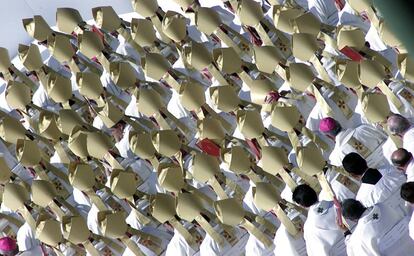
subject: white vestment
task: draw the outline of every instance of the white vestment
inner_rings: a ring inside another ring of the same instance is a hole
[[[346,255],[346,250],[343,233],[336,223],[336,214],[334,205],[332,201],[321,201],[310,207],[308,213],[307,219],[304,225],[304,237],[306,244],[307,252],[309,256],[339,256]]]
[[[414,240],[414,212],[413,212],[410,219],[409,224],[409,233],[410,237]]]
[[[405,172],[407,178],[407,182],[413,182],[414,180],[414,160],[411,160],[409,164],[407,166]]]
[[[363,255],[376,256],[403,256],[410,255],[414,250],[414,241],[410,238],[408,228],[409,217],[402,218],[399,213],[395,212],[393,209],[382,204],[378,204],[366,210],[363,215],[358,221],[358,223],[352,235],[348,236],[346,240],[348,256],[359,256]]]
[[[305,242],[304,237],[302,233],[297,236],[299,237],[293,237],[286,229],[283,225],[281,225],[276,232],[274,240],[275,248],[275,256],[305,256],[307,255]],[[300,214],[296,211],[292,211],[288,213],[288,217],[292,220],[292,219],[299,218],[303,221],[305,221],[306,217]]]
[[[325,90],[322,95],[327,103],[331,108],[334,113],[335,120],[339,122],[342,128],[346,129],[350,128],[354,128],[358,126],[362,123],[361,115],[353,111],[356,107],[358,103],[358,100],[354,93],[347,89],[343,87],[337,87],[338,90],[343,92],[348,96],[348,100],[333,100],[334,97],[339,97],[330,90]],[[321,107],[320,104],[316,104],[309,115],[308,119],[306,121],[306,127],[313,131],[319,131],[319,124],[321,119],[328,117]],[[349,111],[343,110],[342,106]]]
[[[335,1],[333,0],[309,0],[308,3],[309,7],[309,11],[321,21],[322,23],[327,24],[332,26],[336,26],[338,22],[338,10],[335,5]]]
[[[237,227],[233,229],[232,236],[224,235],[224,231],[220,225],[213,228],[220,234],[221,234],[225,241],[221,247],[207,234],[200,246],[200,256],[228,256],[237,255],[243,253],[245,248],[246,243],[249,236],[248,232],[242,229]]]
[[[182,235],[176,230],[174,231],[174,235],[170,241],[166,249],[165,254],[167,256],[195,256],[199,255],[199,247],[201,244],[205,235],[205,231],[201,228],[194,225],[190,223],[185,223],[184,226],[195,238],[198,248],[194,248],[190,246]]]
[[[160,239],[161,244],[157,244],[153,241],[150,239],[142,241],[141,242],[142,238],[136,236],[132,236],[131,238],[137,245],[144,254],[148,256],[157,256],[157,254],[150,248],[156,247],[160,247],[163,252],[171,238],[171,235],[166,232],[163,231],[152,227],[145,227],[140,231],[147,233],[156,237]],[[122,255],[123,256],[134,256],[135,254],[128,248],[127,247]]]
[[[412,102],[414,102],[414,91],[403,83],[399,81],[393,81],[388,85],[392,91],[398,98],[403,105],[404,106],[400,109],[396,109],[392,104],[390,104],[390,108],[394,107],[395,108],[390,110],[394,113],[398,113],[407,118],[410,118],[414,116],[414,107]]]
[[[354,10],[352,8],[347,2],[344,7],[339,13],[339,18],[338,25],[347,25],[355,27],[360,28],[366,33],[369,29],[370,27],[370,23],[368,20],[364,20],[360,15],[356,14]]]
[[[371,125],[363,124],[354,129],[349,129],[343,130],[336,136],[335,140],[336,142],[335,147],[331,154],[329,158],[331,164],[337,166],[342,166],[342,160],[348,153],[355,152],[361,155],[366,158],[367,163],[369,167],[374,168],[382,166],[387,162],[384,158],[383,151],[383,145],[386,141],[388,137],[386,133],[378,129]],[[364,151],[367,150],[367,156],[362,155],[359,151]]]
[[[356,200],[360,201],[364,206],[369,207],[374,205],[378,203],[382,203],[391,207],[395,209],[400,209],[404,216],[407,212],[407,210],[405,207],[405,203],[402,199],[400,195],[400,187],[406,180],[405,176],[396,170],[389,170],[385,171],[381,170],[382,177],[375,185],[362,182],[359,190],[356,196]]]
[[[342,201],[349,198],[355,198],[357,192],[360,185],[360,182],[350,177],[345,176],[341,174],[330,169],[329,169],[326,174],[325,174],[336,196],[339,201]]]
[[[40,245],[40,241],[35,238],[35,234],[27,222],[26,221],[19,229],[17,233],[17,244],[20,251],[24,251],[32,249]]]
[[[245,247],[246,255],[274,255],[275,246],[274,243],[269,247],[266,247],[257,237],[252,234],[250,234],[250,235],[247,242]],[[267,220],[268,222],[274,226],[275,230],[273,231],[277,231],[277,227],[281,226],[280,225],[280,222],[272,212],[268,212],[263,218]],[[259,228],[264,234],[267,237],[272,240],[274,240],[275,234],[276,233],[271,230],[266,228],[266,225],[261,225]]]
[[[414,127],[413,125],[403,136],[403,148],[412,153],[413,155],[414,153]]]

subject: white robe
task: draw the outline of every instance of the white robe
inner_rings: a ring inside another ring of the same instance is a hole
[[[381,168],[385,168],[389,167],[393,165],[391,159],[392,153],[398,149],[397,145],[394,142],[391,137],[388,137],[382,147],[383,151],[384,161],[381,163],[383,164],[378,166]]]
[[[250,234],[245,247],[246,255],[274,255],[275,246],[274,243],[270,247],[266,247],[261,241],[257,239],[254,235]],[[276,227],[280,227],[280,222],[272,212],[268,212],[263,218],[267,220]],[[264,225],[259,227],[259,228],[265,235],[267,237],[272,240],[274,240],[275,233],[271,233],[270,230],[266,229]]]
[[[391,207],[395,209],[399,209],[403,215],[407,214],[407,210],[405,204],[400,195],[400,187],[406,180],[405,176],[396,170],[389,170],[385,171],[381,170],[382,178],[374,185],[366,183],[361,183],[361,185],[356,196],[356,200],[360,201],[364,206],[369,207],[379,203],[382,203]]]
[[[275,247],[275,256],[306,256],[307,254],[306,250],[306,246],[303,234],[301,234],[296,238],[289,234],[283,225],[280,225],[275,235],[274,241]],[[299,216],[305,222],[306,217],[302,215],[295,211],[293,211],[288,213],[288,218],[293,219]]]
[[[408,228],[409,217],[401,218],[401,216],[392,209],[382,204],[378,204],[371,208],[367,209],[359,220],[357,225],[351,236],[348,236],[346,240],[348,256],[359,256],[363,255],[378,256],[382,255],[389,256],[403,256],[410,255],[414,249],[414,241],[410,238]]]
[[[361,116],[360,114],[353,112],[352,115],[348,118],[344,115],[342,111],[339,107],[337,103],[330,98],[333,92],[329,90],[325,90],[322,95],[327,103],[331,108],[334,113],[335,120],[339,122],[344,129],[352,128],[356,128],[358,126],[362,123]],[[308,119],[306,121],[306,127],[313,131],[319,131],[319,124],[321,119],[328,117],[324,112],[320,106],[320,104],[316,104],[309,115]],[[352,112],[355,109],[358,103],[358,100],[355,94],[349,90],[343,87],[338,87],[338,90],[345,92],[349,98],[345,103],[349,108]]]
[[[407,165],[405,172],[407,178],[407,182],[413,182],[414,180],[414,160],[410,160],[412,161]]]
[[[413,212],[410,219],[409,224],[409,233],[410,237],[414,240],[414,212]]]
[[[338,25],[347,25],[359,28],[361,28],[365,33],[369,31],[370,26],[370,22],[367,20],[362,19],[362,17],[356,13],[348,3],[346,3],[344,7],[339,13],[339,18]]]
[[[327,24],[332,26],[336,26],[338,22],[338,10],[335,5],[335,1],[333,0],[309,0],[308,2],[309,10],[312,14],[318,18],[322,23]]]
[[[44,255],[41,246],[38,246],[34,247],[31,249],[27,249],[29,250],[22,251],[18,254],[16,255],[25,256],[35,256],[33,255],[39,256]]]
[[[26,221],[19,229],[17,233],[17,244],[20,251],[23,251],[30,250],[40,245],[40,241],[35,238],[35,234],[27,222]]]
[[[384,158],[383,151],[383,145],[386,141],[388,137],[386,133],[370,125],[363,124],[354,129],[343,130],[337,135],[335,140],[336,142],[335,147],[331,154],[329,158],[331,164],[337,166],[342,166],[342,159],[349,153],[358,151],[348,142],[354,137],[372,152],[367,158],[367,165],[372,168],[376,168],[382,166],[387,162]]]
[[[413,96],[414,96],[414,91],[408,87],[404,85],[404,83],[398,81],[394,81],[389,84],[390,88],[395,95],[396,95],[403,105],[403,107],[399,110],[395,108],[392,104],[390,104],[390,107],[394,107],[394,109],[391,109],[392,112],[401,114],[403,116],[407,118],[410,118],[414,116],[414,107],[411,102],[406,99],[402,95],[407,92]]]
[[[414,153],[414,127],[413,125],[403,136],[403,148],[412,153],[413,155]]]
[[[10,151],[2,141],[0,141],[0,157],[3,157],[4,160],[12,172],[19,177],[24,181],[29,183],[30,184],[34,177],[34,173],[33,173],[27,169],[21,164],[17,161],[16,156],[10,152]]]
[[[310,207],[308,213],[307,219],[304,225],[304,237],[306,244],[307,252],[309,256],[346,256],[346,250],[343,233],[336,223],[336,214],[333,202],[321,201]]]
[[[355,193],[349,189],[349,188],[339,181],[339,177],[340,179],[342,175],[332,170],[328,170],[326,174],[327,179],[331,185],[332,188],[336,196],[339,201],[342,201],[349,198],[355,198],[357,190]],[[351,182],[354,182],[359,188],[360,182],[348,177],[349,178]]]
[[[277,231],[275,237],[274,241],[275,245],[275,249],[274,252],[276,256],[307,256],[306,247],[305,241],[302,235],[298,238],[294,238],[288,233],[283,225],[281,225]]]
[[[229,256],[241,254],[244,250],[249,234],[245,230],[236,227],[233,234],[234,234],[236,239],[234,245],[231,245],[226,239],[222,247],[220,247],[207,233],[205,238],[200,246],[200,256]],[[219,224],[214,228],[219,234],[223,234],[223,230]]]
[[[146,227],[141,230],[144,232],[152,235],[155,236],[161,240],[161,244],[159,245],[162,249],[163,251],[167,246],[167,245],[171,238],[171,235],[158,229],[150,227]],[[148,247],[144,245],[146,243],[140,243],[141,238],[140,238],[136,236],[132,236],[131,238],[137,245],[144,254],[148,256],[157,256],[157,254]],[[123,256],[134,256],[135,254],[128,248],[127,247],[122,255]],[[150,241],[146,241],[150,243],[152,242]]]
[[[200,244],[201,246],[202,240],[202,239],[205,235],[205,231],[199,227],[196,226],[190,223],[186,223],[185,222],[184,227],[188,229],[191,228],[195,229],[194,232],[198,232],[197,237],[202,238],[200,239],[196,239],[198,247],[199,248],[193,248],[189,245],[185,239],[178,231],[174,230],[174,235],[170,241],[166,249],[165,254],[167,256],[196,256],[200,254],[199,249]]]

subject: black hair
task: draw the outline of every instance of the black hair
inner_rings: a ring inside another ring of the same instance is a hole
[[[401,186],[400,193],[401,198],[408,202],[413,203],[414,203],[414,182],[408,182],[406,183],[405,183]]]
[[[359,155],[358,153],[353,152],[348,154],[343,158],[342,163],[343,166],[346,171],[351,174],[358,175],[363,175],[368,168],[368,166],[366,160]]]
[[[335,120],[336,123],[335,128],[326,133],[331,135],[335,137],[336,136],[342,131],[342,127],[339,122]]]
[[[304,207],[309,207],[316,203],[318,200],[318,196],[316,192],[310,186],[306,184],[303,184],[298,186],[294,189],[292,197],[293,201]]]
[[[354,220],[358,220],[362,215],[366,209],[366,208],[360,201],[353,199],[346,199],[341,203],[342,213],[343,217],[349,219]]]

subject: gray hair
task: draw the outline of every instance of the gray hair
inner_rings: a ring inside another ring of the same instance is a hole
[[[408,119],[398,114],[394,114],[387,118],[387,125],[390,132],[395,135],[401,135],[407,131],[410,128],[411,124]]]

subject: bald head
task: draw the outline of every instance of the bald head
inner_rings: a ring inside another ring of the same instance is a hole
[[[387,125],[390,132],[395,135],[399,135],[401,136],[409,129],[411,125],[408,119],[398,114],[394,114],[387,118]]]
[[[406,167],[411,160],[412,158],[412,154],[405,149],[404,148],[400,148],[398,149],[392,153],[391,158],[391,160],[394,166],[395,166],[398,168],[402,168]]]

